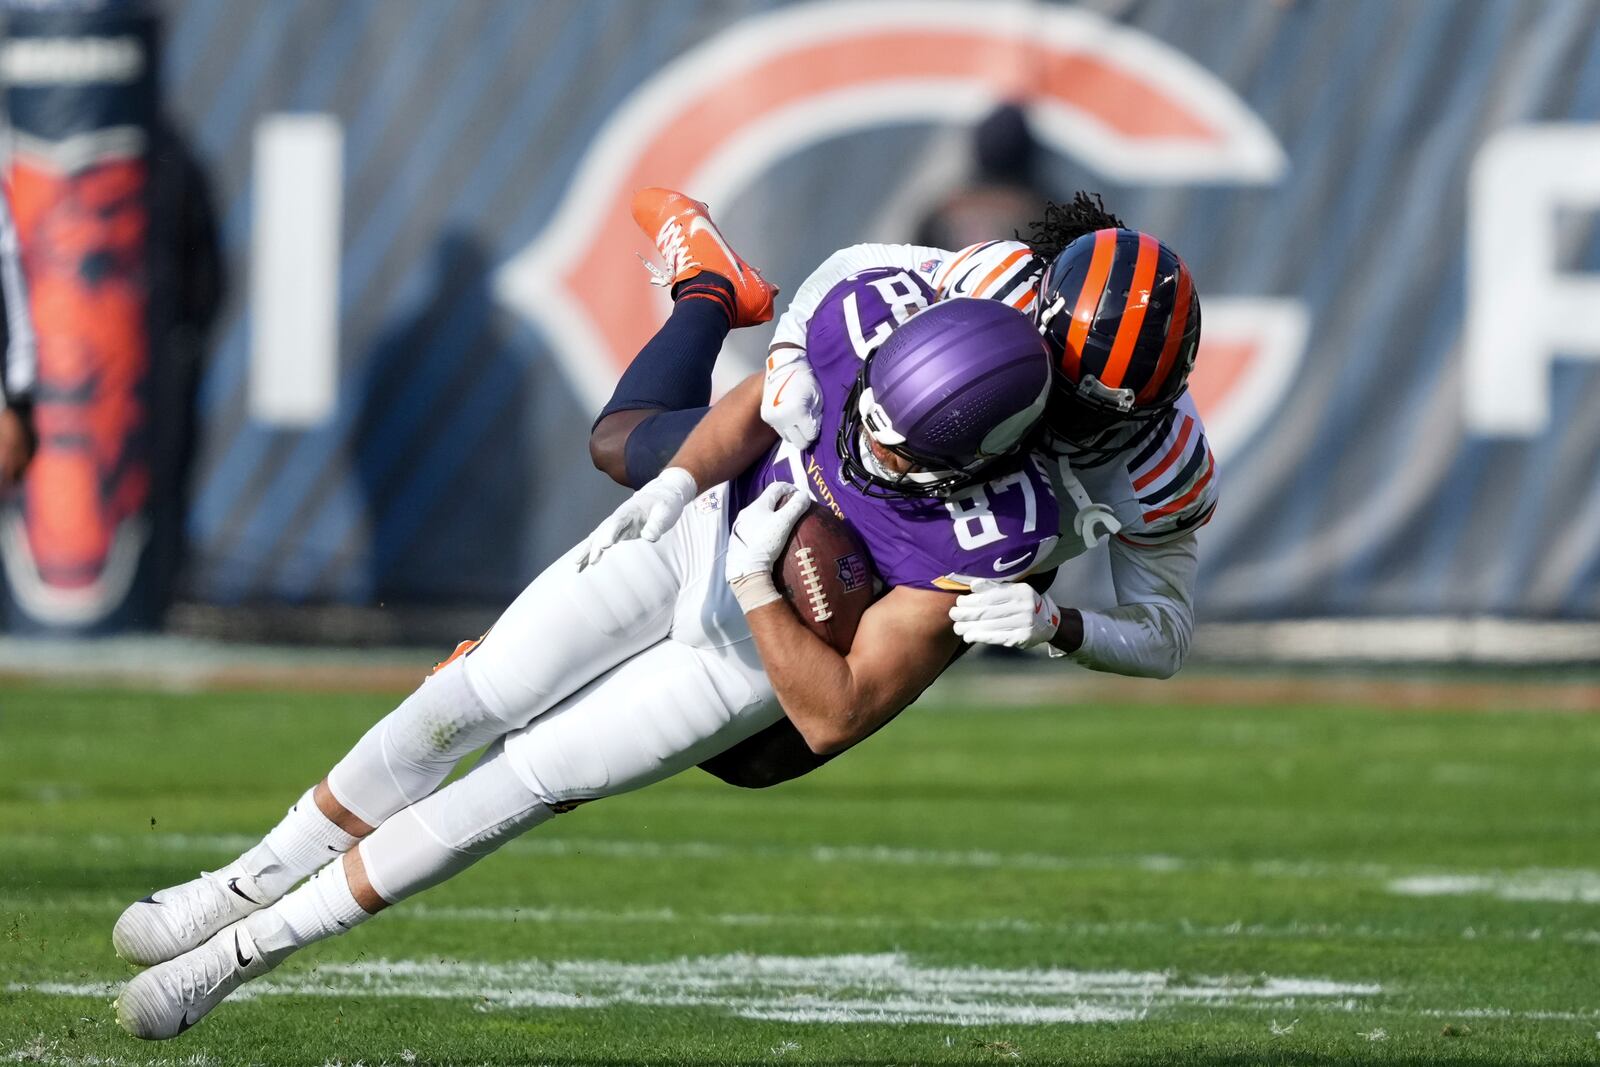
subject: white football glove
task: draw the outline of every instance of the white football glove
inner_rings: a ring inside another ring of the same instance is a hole
[[[970,593],[959,596],[949,612],[956,634],[969,643],[980,643],[1025,649],[1047,642],[1056,635],[1061,619],[1061,613],[1048,593],[1037,592],[1023,582],[1001,582],[981,578],[973,580]]]
[[[684,468],[668,467],[628,498],[590,535],[578,560],[579,571],[597,563],[605,551],[620,542],[637,539],[654,542],[674,526],[687,506],[699,494],[694,477]]]
[[[742,609],[748,612],[780,597],[772,578],[772,570],[794,527],[809,505],[809,498],[791,483],[775,481],[737,515],[730,532],[725,558],[725,575]]]
[[[819,434],[823,407],[821,387],[802,348],[782,347],[769,354],[760,409],[761,417],[787,443],[799,449],[805,449],[815,442]]]

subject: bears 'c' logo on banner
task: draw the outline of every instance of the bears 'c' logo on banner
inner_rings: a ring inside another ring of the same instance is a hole
[[[1036,132],[1046,147],[1079,160],[1107,177],[1123,183],[1274,182],[1286,169],[1282,150],[1266,126],[1226,85],[1186,56],[1150,36],[1078,10],[977,0],[837,0],[799,5],[744,20],[676,59],[640,85],[598,132],[544,232],[500,269],[495,286],[502,301],[544,329],[561,366],[581,398],[598,411],[625,365],[664,316],[665,297],[617,299],[609,282],[639,271],[635,252],[644,248],[627,210],[632,191],[651,184],[680,188],[716,206],[726,204],[778,159],[830,137],[895,121],[973,122],[1002,98],[1025,96]],[[1303,333],[1303,312],[1289,301],[1250,301],[1276,323],[1270,337],[1254,334],[1255,315],[1228,315],[1226,300],[1209,299],[1203,348],[1220,343],[1228,352],[1226,382],[1211,382],[1200,358],[1193,386],[1218,452],[1239,439],[1276,401],[1300,353],[1284,346]],[[1249,402],[1229,413],[1235,395]]]

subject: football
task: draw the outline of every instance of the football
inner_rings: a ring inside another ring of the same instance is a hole
[[[774,582],[805,625],[839,653],[848,652],[863,612],[874,598],[875,579],[869,554],[855,531],[821,504],[813,502],[796,524],[774,568]]]

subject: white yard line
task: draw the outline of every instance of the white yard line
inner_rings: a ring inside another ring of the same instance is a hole
[[[1492,1019],[1596,1023],[1600,1012],[1477,1007],[1450,1009],[1399,1006],[1376,1000],[1388,991],[1378,984],[1310,977],[1180,976],[1164,971],[948,967],[919,964],[902,952],[805,957],[736,954],[645,963],[604,960],[473,962],[434,960],[358,960],[275,974],[242,989],[233,999],[292,995],[337,998],[409,998],[458,1001],[479,1011],[536,1008],[591,1009],[625,1005],[664,1008],[715,1008],[737,1017],[798,1023],[931,1023],[962,1026],[1003,1024],[1022,1025],[1136,1021],[1186,1006],[1264,1012],[1376,1014],[1412,1018]],[[107,1000],[116,994],[117,983],[46,982],[8,984],[7,992]],[[4,1058],[14,1061],[66,1063],[46,1049],[20,1046]]]
[[[1389,891],[1399,895],[1428,897],[1441,896],[1486,895],[1509,901],[1540,901],[1589,904],[1600,903],[1600,872],[1585,870],[1529,870],[1479,874],[1437,874],[1396,878],[1388,883]]]
[[[719,1009],[738,1017],[796,1022],[940,1023],[949,1025],[1038,1024],[1132,1021],[1154,1011],[1181,1006],[1290,1008],[1324,1001],[1337,1009],[1382,993],[1380,985],[1301,977],[1176,977],[1168,972],[944,967],[919,964],[902,953],[816,957],[761,956],[740,954],[639,963],[599,960],[481,963],[428,960],[365,960],[270,976],[240,991],[249,996],[391,997],[460,1000],[484,1011],[508,1008],[598,1008],[617,1005]],[[115,990],[105,983],[46,982],[7,988],[63,996],[107,997]]]

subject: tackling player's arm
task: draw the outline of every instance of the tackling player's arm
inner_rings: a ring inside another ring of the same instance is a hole
[[[1170,678],[1182,667],[1190,647],[1193,629],[1193,591],[1198,562],[1197,538],[1193,532],[1159,545],[1131,545],[1114,538],[1109,544],[1113,584],[1119,606],[1105,611],[1063,612],[1062,631],[1051,643],[1080,664],[1091,669],[1138,677]],[[1067,614],[1077,616],[1076,626],[1068,633]]]
[[[1105,611],[1059,609],[1047,592],[1035,591],[1024,584],[978,581],[971,592],[958,598],[950,613],[957,634],[969,642],[1026,648],[1046,643],[1089,669],[1137,677],[1170,678],[1182,667],[1190,646],[1193,628],[1193,591],[1197,562],[1197,540],[1192,532],[1158,545],[1131,545],[1114,539],[1110,544],[1113,583],[1119,605]]]
[[[762,374],[753,374],[742,381],[714,404],[689,434],[669,465],[689,472],[701,490],[734,478],[766,454],[777,440],[777,433],[762,421],[759,411],[762,389]]]
[[[903,586],[893,589],[865,611],[848,655],[840,655],[806,627],[786,601],[772,601],[747,613],[747,620],[773,688],[787,715],[815,754],[836,753],[857,744],[913,702],[949,663],[959,644],[947,615],[955,595]]]

